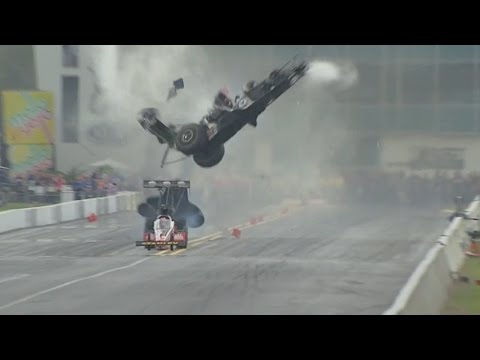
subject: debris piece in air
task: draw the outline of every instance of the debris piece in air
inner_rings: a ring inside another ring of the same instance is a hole
[[[183,89],[184,89],[184,82],[183,78],[179,78],[173,82],[173,87],[169,89],[169,92],[167,97],[167,101],[177,96],[177,91]]]

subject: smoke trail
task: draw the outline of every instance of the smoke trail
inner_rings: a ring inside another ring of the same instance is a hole
[[[333,84],[337,86],[340,89],[344,90],[355,85],[358,80],[358,73],[355,67],[351,64],[346,63],[338,64],[331,62],[317,60],[310,63],[310,66],[307,79],[313,84],[317,86],[327,86]]]

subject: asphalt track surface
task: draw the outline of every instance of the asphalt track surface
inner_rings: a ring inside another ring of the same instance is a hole
[[[401,287],[446,226],[445,214],[440,212],[415,211],[336,207],[311,204],[282,215],[276,215],[255,226],[243,225],[240,240],[224,234],[192,237],[188,250],[156,252],[133,246],[142,233],[142,221],[136,213],[122,213],[101,217],[97,223],[91,224],[81,221],[34,229],[22,230],[0,235],[0,314],[380,314],[392,304]],[[228,225],[236,225],[233,220]]]

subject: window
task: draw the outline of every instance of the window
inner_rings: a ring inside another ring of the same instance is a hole
[[[37,89],[33,47],[32,45],[0,45],[0,89],[30,90]]]
[[[71,67],[75,68],[78,67],[78,56],[79,50],[78,45],[62,45],[62,62],[64,67]]]
[[[439,45],[439,53],[440,61],[454,61],[473,62],[475,56],[475,52],[474,45]]]
[[[382,115],[383,125],[386,131],[397,131],[402,129],[402,127],[399,123],[397,107],[393,105],[388,105],[383,108],[383,109]]]
[[[398,64],[388,63],[390,64],[385,64],[379,65],[380,81],[380,97],[384,103],[391,105],[396,104],[398,100]]]
[[[312,52],[315,56],[321,59],[325,59],[329,60],[332,59],[345,58],[345,45],[317,45],[313,47]]]
[[[364,138],[358,138],[357,140],[349,142],[333,151],[332,158],[333,162],[340,166],[378,166],[380,159],[380,139],[376,137],[368,137]]]
[[[350,121],[351,126],[350,129],[356,131],[382,131],[384,123],[382,119],[382,107],[377,106],[354,105],[356,106],[352,106],[352,113]]]
[[[358,81],[352,88],[340,92],[337,97],[338,101],[343,103],[364,104],[379,104],[381,99],[380,92],[381,73],[382,69],[379,65],[360,63],[355,65],[358,72]]]
[[[342,128],[348,127],[351,125],[348,123],[349,115],[349,105],[339,104],[335,102],[330,102],[328,103],[321,103],[319,107],[311,108],[313,109],[309,117],[310,121],[310,129],[313,131],[319,130],[326,131]],[[311,106],[310,104],[306,106]]]
[[[362,166],[377,166],[380,161],[380,139],[375,137],[373,138],[368,138],[360,139],[357,144],[356,147],[355,155],[353,159],[354,164]]]
[[[63,142],[68,143],[78,143],[79,102],[79,80],[78,76],[64,76],[62,79],[62,122]]]
[[[478,85],[476,85],[474,90],[473,93],[473,102],[477,104],[480,104],[480,88],[479,90]]]
[[[475,112],[474,110],[474,106],[450,105],[442,105],[437,107],[437,129],[442,132],[472,132],[475,130],[474,117]]]
[[[433,62],[434,58],[435,50],[435,45],[397,45],[399,49],[398,53],[402,60],[411,61],[423,61]]]
[[[404,106],[397,108],[396,113],[396,129],[403,131],[413,132],[428,131],[433,131],[434,111],[434,105],[430,106]]]
[[[433,64],[403,64],[401,71],[402,99],[404,104],[431,104],[434,100],[434,80],[435,68]]]
[[[476,132],[480,132],[480,117],[479,119],[477,113],[475,113],[474,124],[474,131]]]
[[[360,132],[370,132],[375,133],[396,130],[396,115],[395,108],[391,106],[381,106],[353,105],[351,108],[351,117],[348,121],[349,129]]]
[[[400,52],[401,46],[397,45],[384,45],[385,49],[385,62],[390,63],[395,63],[399,61],[400,56]]]
[[[379,62],[383,61],[383,45],[348,45],[348,54],[351,59],[355,61],[366,62],[366,61],[371,62]]]
[[[440,103],[472,103],[474,99],[475,75],[475,68],[474,64],[462,64],[444,63],[439,65],[439,85],[438,94]]]

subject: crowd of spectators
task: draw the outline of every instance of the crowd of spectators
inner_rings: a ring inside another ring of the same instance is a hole
[[[138,190],[138,185],[136,179],[132,179],[127,175],[122,174],[110,168],[103,167],[87,171],[72,173],[67,175],[59,172],[31,172],[21,175],[10,176],[4,171],[0,176],[0,206],[7,203],[46,204],[52,204],[59,203],[62,198],[62,194],[69,193],[72,200],[77,200],[114,195],[120,191],[127,191]]]

